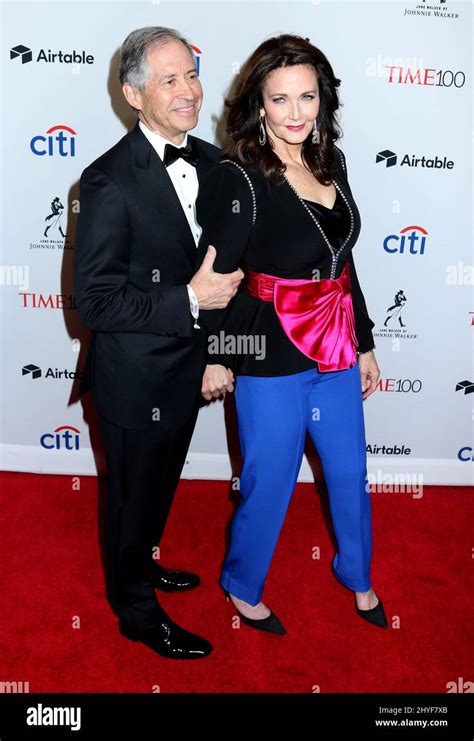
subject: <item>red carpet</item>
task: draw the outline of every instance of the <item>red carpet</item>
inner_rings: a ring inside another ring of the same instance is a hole
[[[154,692],[158,685],[161,692],[335,692],[447,692],[448,684],[473,681],[472,601],[473,587],[472,529],[474,498],[469,488],[425,487],[423,499],[415,499],[408,493],[373,493],[374,556],[372,573],[374,588],[382,597],[391,628],[385,631],[365,623],[355,614],[353,594],[337,582],[329,570],[334,548],[323,514],[326,510],[324,489],[321,498],[313,484],[297,486],[267,582],[265,600],[278,614],[289,633],[281,639],[246,628],[233,629],[233,610],[218,586],[219,571],[224,552],[226,527],[234,507],[225,482],[181,481],[161,551],[163,565],[198,571],[203,585],[189,593],[160,595],[165,608],[178,623],[211,639],[215,649],[207,660],[175,663],[121,637],[104,596],[103,578],[97,532],[98,479],[81,476],[79,492],[73,488],[73,477],[1,473],[2,550],[1,569],[2,603],[0,637],[2,659],[0,681],[29,682],[29,692]],[[320,548],[320,560],[312,558],[314,548]]]

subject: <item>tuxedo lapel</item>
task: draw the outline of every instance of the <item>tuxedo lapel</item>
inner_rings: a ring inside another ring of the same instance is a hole
[[[129,135],[129,142],[132,154],[132,164],[130,169],[143,188],[153,205],[165,213],[176,214],[175,222],[178,237],[180,237],[194,264],[196,253],[196,247],[192,233],[184,211],[167,170],[156,152],[141,131],[137,123],[136,127]]]
[[[217,160],[210,157],[203,148],[199,139],[196,139],[196,144],[198,150],[199,156],[198,163],[196,169],[199,183],[201,183],[203,179],[209,170],[215,165]],[[195,139],[193,136],[188,134],[188,139]]]

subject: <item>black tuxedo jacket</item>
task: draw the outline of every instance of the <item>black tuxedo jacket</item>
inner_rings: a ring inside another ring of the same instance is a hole
[[[85,326],[93,331],[80,393],[92,390],[97,411],[111,422],[126,428],[145,429],[159,424],[164,431],[174,430],[183,425],[200,399],[201,378],[205,363],[205,329],[194,329],[186,286],[195,272],[196,248],[193,236],[172,182],[160,158],[141,131],[137,123],[136,127],[83,172],[80,183],[80,213],[77,226],[74,256],[74,286],[79,315]],[[219,148],[188,134],[196,142],[199,154],[197,173],[200,182],[220,156]]]

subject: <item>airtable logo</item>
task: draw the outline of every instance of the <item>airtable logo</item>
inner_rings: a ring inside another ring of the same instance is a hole
[[[27,47],[23,45],[18,45],[10,49],[10,60],[20,58],[23,65],[24,64],[32,61],[32,51]]]
[[[61,369],[48,367],[44,375],[44,379],[61,380],[78,379],[82,378],[82,371],[78,370],[72,371],[65,369]],[[27,376],[34,380],[42,377],[42,371],[40,367],[33,364],[28,364],[23,366],[22,367],[22,376]]]
[[[33,60],[33,50],[24,45],[20,44],[10,48],[10,60],[21,59],[22,65],[33,61],[51,64],[55,63],[76,65],[79,64],[90,65],[94,63],[94,56],[85,52],[84,50],[80,51],[74,50],[67,52],[61,50],[54,52],[50,49],[46,50],[41,48]]]
[[[37,366],[33,364],[28,364],[22,367],[22,376],[29,375],[33,379],[37,379],[41,377],[42,373],[41,369]]]
[[[430,157],[423,156],[418,157],[414,154],[405,153],[401,155],[399,164],[401,167],[406,166],[413,168],[421,167],[429,169],[453,169],[454,165],[454,161],[450,160],[445,156],[442,157],[437,155]],[[387,168],[397,165],[397,154],[388,149],[377,152],[376,159],[376,163],[384,162]]]
[[[464,395],[466,395],[474,393],[474,383],[468,380],[464,380],[456,384],[455,391],[463,390],[464,391]]]
[[[75,139],[76,133],[71,127],[64,125],[55,125],[46,131],[46,135],[38,135],[33,137],[30,142],[30,148],[33,154],[39,156],[54,156],[57,154],[62,157],[75,157]]]

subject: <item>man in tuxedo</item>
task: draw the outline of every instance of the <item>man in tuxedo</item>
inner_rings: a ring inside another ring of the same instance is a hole
[[[195,273],[196,248],[201,231],[196,221],[194,205],[200,180],[219,158],[220,149],[187,133],[196,126],[203,96],[192,48],[175,30],[152,26],[130,33],[121,50],[120,78],[125,98],[139,116],[135,128],[82,173],[80,188],[80,214],[77,227],[74,260],[74,282],[79,315],[92,334],[81,393],[91,390],[99,417],[108,470],[105,522],[105,550],[107,594],[124,636],[142,642],[163,657],[186,659],[206,657],[212,649],[210,642],[176,625],[157,601],[155,589],[178,592],[196,587],[201,581],[196,574],[165,568],[155,559],[191,439],[201,398],[201,382],[206,362],[206,331],[199,327],[199,309],[225,308],[236,292],[243,275],[240,270],[224,275],[213,271],[215,248],[210,246],[203,266]],[[211,387],[209,397],[224,389],[231,390],[233,379],[230,371],[219,389]]]

